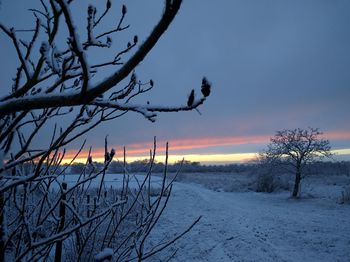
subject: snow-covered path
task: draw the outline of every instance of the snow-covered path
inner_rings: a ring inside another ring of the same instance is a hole
[[[287,193],[274,194],[250,193],[229,193],[212,191],[197,185],[177,183],[174,186],[174,191],[162,221],[155,233],[155,238],[161,238],[183,230],[196,218],[201,215],[203,216],[201,220],[191,232],[178,242],[176,246],[179,250],[172,261],[350,261],[350,206],[343,206],[327,200],[313,199],[295,200],[289,199]]]

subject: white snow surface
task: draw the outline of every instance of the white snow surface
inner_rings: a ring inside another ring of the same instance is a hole
[[[111,258],[112,256],[113,258],[113,253],[114,255],[113,249],[109,248],[104,248],[102,251],[95,256],[95,260],[100,261]]]
[[[331,177],[319,179],[311,178],[303,182],[301,199],[290,199],[290,192],[286,191],[271,194],[254,192],[246,190],[231,192],[214,191],[197,184],[174,182],[173,191],[166,209],[151,235],[151,240],[146,249],[158,244],[169,240],[186,229],[200,216],[202,217],[198,224],[174,245],[151,257],[146,261],[166,261],[169,256],[178,250],[171,261],[293,261],[339,261],[350,262],[350,205],[341,205],[338,200],[344,184],[348,184],[349,177]],[[107,174],[105,178],[105,186],[121,187],[123,176],[119,174]],[[130,175],[129,187],[137,188],[136,178],[141,184],[144,175]],[[68,187],[75,184],[79,175],[68,175],[63,179],[68,183]],[[161,177],[152,176],[152,187],[159,187],[161,183]],[[100,183],[101,175],[92,181],[91,187],[97,187]]]
[[[154,244],[158,240],[168,238],[182,231],[199,216],[203,216],[199,223],[172,247],[148,261],[162,261],[178,248],[177,253],[171,261],[350,261],[350,205],[340,205],[332,199],[317,198],[291,199],[289,192],[284,192],[271,194],[250,192],[218,192],[207,189],[195,184],[175,183],[173,194],[169,201],[167,209],[153,235]]]
[[[122,188],[123,184],[123,174],[106,174],[104,178],[104,182],[105,186],[109,187],[118,188]],[[142,184],[145,178],[145,175],[139,175],[129,174],[124,178],[128,180],[128,187],[134,189],[138,189],[140,184]],[[57,180],[61,182],[65,181],[68,185],[68,188],[76,184],[77,181],[81,181],[88,178],[88,175],[81,177],[77,174],[71,174],[62,176]],[[159,188],[162,183],[162,178],[155,176],[151,176],[151,186],[155,188]],[[91,180],[90,188],[98,188],[100,184],[102,177],[102,173],[95,178]],[[59,188],[58,184],[52,184],[52,188],[58,189]],[[145,184],[148,185],[148,182]]]

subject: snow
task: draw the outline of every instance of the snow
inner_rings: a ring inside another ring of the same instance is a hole
[[[104,182],[107,187],[122,188],[123,184],[123,174],[106,174],[104,178]],[[128,187],[134,189],[138,189],[138,185],[142,183],[145,178],[145,175],[141,175],[127,174],[125,179],[128,179]],[[60,177],[59,181],[61,182],[65,181],[68,185],[68,190],[70,186],[75,185],[79,178],[79,174],[71,174]],[[151,186],[155,188],[160,187],[162,182],[162,177],[152,176],[151,179]],[[101,182],[102,174],[91,180],[92,181],[90,187],[93,188],[95,187],[98,188]],[[53,188],[57,189],[59,188],[58,184],[52,184]],[[80,181],[84,179],[88,178],[88,176],[80,178]]]
[[[286,191],[269,194],[243,190],[231,192],[214,191],[197,184],[174,182],[173,192],[166,209],[150,236],[150,241],[146,246],[146,251],[163,241],[168,241],[188,228],[201,215],[201,221],[188,233],[173,245],[152,257],[147,261],[165,261],[177,248],[178,250],[171,261],[286,261],[290,262],[303,261],[350,261],[350,205],[342,205],[338,202],[342,189],[349,184],[350,177],[344,176],[333,176],[326,178],[321,178],[312,177],[303,181],[302,188],[302,199],[290,199],[290,192]],[[105,179],[106,186],[121,187],[123,182],[123,174],[106,174]],[[130,188],[137,188],[137,180],[142,181],[145,175],[130,175]],[[103,260],[104,256],[113,255],[113,250],[108,248],[95,256],[96,260]],[[70,185],[74,185],[79,175],[66,175],[64,180]],[[162,177],[152,176],[152,186],[160,186]],[[101,175],[92,182],[91,187],[99,186]]]
[[[107,258],[107,260],[111,258],[112,256],[113,258],[114,251],[113,253],[113,249],[109,248],[104,248],[102,251],[95,256],[95,260],[100,261],[106,260]]]
[[[173,248],[179,249],[172,261],[350,261],[350,205],[340,205],[332,200],[313,198],[295,200],[290,198],[290,192],[270,194],[250,192],[216,192],[194,184],[175,183],[173,195],[170,199],[168,206],[153,236],[155,242],[167,235],[178,233],[189,225],[199,216],[203,216],[200,222],[182,239]],[[170,255],[170,250],[168,254],[164,252],[161,256]]]

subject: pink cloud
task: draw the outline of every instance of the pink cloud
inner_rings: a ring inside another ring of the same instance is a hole
[[[212,137],[190,138],[169,140],[169,148],[171,152],[178,151],[183,151],[183,154],[192,149],[207,149],[222,146],[230,146],[254,144],[268,144],[272,135],[247,135],[245,136],[234,136]],[[127,151],[127,156],[144,156],[149,154],[149,150],[153,148],[153,143],[149,142],[139,143],[129,144],[125,146]],[[346,140],[350,139],[350,131],[332,131],[324,133],[323,137],[332,140]],[[92,150],[92,156],[95,158],[103,158],[104,154],[104,148],[96,148]],[[166,141],[157,141],[157,153],[164,153]],[[123,146],[115,146],[118,158],[122,155]],[[69,150],[66,155],[66,158],[72,158],[76,152],[76,150]],[[78,158],[87,157],[87,151],[83,151]]]

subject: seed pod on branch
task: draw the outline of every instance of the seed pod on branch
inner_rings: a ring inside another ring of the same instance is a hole
[[[127,13],[127,9],[125,5],[123,5],[122,8],[122,15],[125,15]]]
[[[115,150],[116,149],[112,148],[110,154],[110,158],[113,158],[115,154]]]
[[[193,88],[188,98],[187,102],[187,106],[190,107],[193,105],[194,99],[195,93],[194,95],[194,91]]]
[[[90,16],[94,14],[94,12],[95,8],[91,5],[89,5],[88,8],[88,15],[90,15]]]
[[[107,0],[106,7],[108,9],[110,9],[112,4],[111,5],[111,1],[109,0]]]
[[[110,154],[111,153],[107,152],[105,154],[105,162],[107,162],[111,159]]]
[[[106,43],[107,47],[111,47],[112,43],[112,41],[111,37],[107,37]]]
[[[211,89],[211,85],[206,78],[207,77],[203,77],[202,82],[201,91],[204,97],[208,97],[210,95]]]
[[[130,82],[136,83],[137,79],[137,77],[135,73],[136,72],[133,72],[130,79]]]

